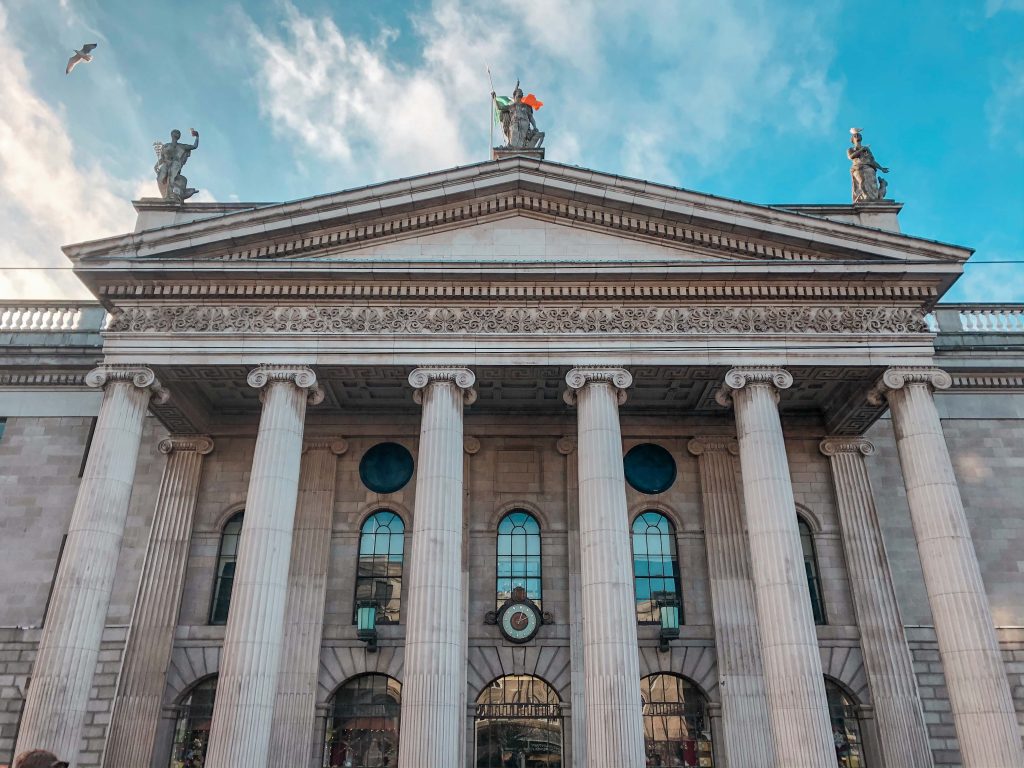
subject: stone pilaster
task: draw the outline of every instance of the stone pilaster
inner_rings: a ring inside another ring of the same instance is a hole
[[[719,671],[723,728],[720,739],[725,765],[747,768],[772,768],[775,764],[773,744],[758,635],[756,607],[736,468],[737,443],[733,438],[703,437],[688,442],[688,450],[699,458],[699,466],[717,659]]]
[[[952,384],[949,375],[936,368],[897,367],[887,370],[868,398],[878,405],[884,396],[889,405],[917,543],[963,761],[965,768],[1007,768],[1024,765],[1024,751],[991,613],[956,479],[933,396],[933,389],[946,389]]]
[[[307,442],[303,451],[292,541],[285,614],[285,629],[270,743],[269,766],[293,765],[305,768],[311,761],[315,731],[317,682],[324,617],[337,466],[337,457],[348,449],[344,440],[321,439]]]
[[[816,633],[805,574],[790,473],[778,408],[779,391],[792,385],[792,375],[779,368],[755,367],[730,369],[717,398],[722,405],[734,404],[759,633],[770,718],[778,763],[789,768],[834,768],[836,759]]]
[[[104,768],[148,768],[152,758],[181,600],[203,458],[213,450],[213,441],[203,436],[172,436],[160,441],[158,448],[167,458],[158,493],[151,532],[124,653],[103,758]]]
[[[297,501],[306,404],[323,400],[313,371],[305,366],[262,365],[249,373],[248,385],[261,389],[262,410],[246,502],[246,512],[239,543],[239,552],[223,649],[206,766],[210,768],[267,768],[282,646],[293,527]]]
[[[820,443],[820,452],[829,457],[833,476],[845,555],[864,657],[885,764],[913,768],[931,768],[933,761],[911,658],[898,608],[864,457],[874,453],[874,445],[862,438],[827,438]]]
[[[411,552],[406,590],[406,636],[402,698],[402,731],[399,749],[399,768],[450,768],[459,755],[464,709],[460,712],[464,699],[460,690],[465,662],[462,566],[463,544],[463,405],[475,401],[474,374],[466,368],[416,368],[409,376],[415,399],[422,407]]]
[[[81,732],[89,699],[132,490],[143,424],[149,403],[166,401],[167,396],[148,367],[103,365],[87,373],[86,384],[104,389],[90,451],[83,473],[26,698],[16,750],[47,749],[76,765]]]
[[[645,765],[644,734],[639,686],[639,660],[628,512],[626,502],[618,406],[625,400],[625,391],[633,381],[631,375],[624,369],[575,368],[567,374],[565,400],[578,408],[578,468],[581,588],[584,618],[583,645],[587,723],[587,765],[596,768],[634,768]]]

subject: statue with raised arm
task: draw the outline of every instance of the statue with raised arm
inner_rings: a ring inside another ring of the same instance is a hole
[[[517,80],[512,99],[497,96],[495,92],[491,93],[497,115],[500,120],[506,142],[505,149],[533,149],[540,148],[546,135],[538,129],[534,116],[534,111],[544,105],[531,93],[525,98]]]
[[[199,134],[194,128],[189,131],[196,141],[191,145],[179,143],[181,132],[176,129],[171,132],[171,141],[167,143],[157,141],[153,144],[157,159],[154,169],[159,189],[163,199],[181,204],[199,190],[187,187],[187,178],[180,173],[192,153],[199,145]]]
[[[878,172],[888,173],[889,169],[878,164],[868,146],[862,144],[862,133],[860,128],[850,128],[852,147],[847,149],[847,154],[851,162],[852,199],[854,203],[880,201],[884,199],[887,191],[887,181],[878,177]]]

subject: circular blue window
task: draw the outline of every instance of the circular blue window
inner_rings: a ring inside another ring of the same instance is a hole
[[[624,469],[625,479],[634,489],[647,494],[659,494],[670,488],[676,479],[677,470],[675,461],[667,449],[652,443],[635,445],[624,456]]]
[[[411,478],[413,471],[413,459],[409,451],[402,445],[390,442],[376,444],[364,454],[360,462],[359,469],[360,478],[366,487],[377,493],[393,493],[404,487]]]

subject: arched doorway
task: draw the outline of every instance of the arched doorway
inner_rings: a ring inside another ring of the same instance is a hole
[[[835,680],[825,677],[825,686],[833,739],[839,768],[867,768],[864,753],[861,724],[857,709],[857,702]]]
[[[540,678],[523,675],[510,675],[495,679],[479,696],[476,703],[475,728],[475,768],[562,768],[562,721],[559,697],[553,688]]]
[[[206,677],[195,685],[180,699],[178,706],[179,713],[175,724],[174,739],[169,766],[173,768],[202,768],[205,763],[217,686],[217,676]]]
[[[381,768],[397,766],[401,701],[401,684],[395,679],[379,674],[366,674],[351,679],[338,688],[332,700],[332,708],[325,735],[323,768]]]
[[[647,766],[682,768],[714,768],[711,727],[706,696],[691,682],[679,675],[658,673],[640,679]]]

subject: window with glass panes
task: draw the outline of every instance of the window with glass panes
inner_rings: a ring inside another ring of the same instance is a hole
[[[355,623],[355,610],[361,602],[372,601],[377,605],[377,624],[398,623],[400,619],[404,554],[404,523],[396,513],[390,510],[379,510],[367,518],[361,529],[357,570],[355,602],[353,613],[353,623]]]
[[[692,682],[678,675],[660,673],[641,678],[641,697],[643,714],[646,766],[686,766],[714,768],[711,721],[706,697]]]
[[[825,687],[834,744],[836,749],[837,767],[842,768],[868,768],[864,758],[861,725],[855,701],[834,681],[826,677]]]
[[[510,597],[515,587],[524,587],[527,597],[540,607],[542,602],[541,538],[539,524],[533,516],[523,510],[515,510],[504,516],[498,524],[496,605],[499,609]]]
[[[821,588],[821,584],[812,531],[807,522],[802,518],[798,518],[798,522],[805,569],[814,620],[817,625],[826,625],[826,618],[825,607]]]
[[[666,516],[656,511],[646,511],[635,519],[632,526],[632,541],[636,611],[638,623],[660,623],[661,617],[660,608],[662,604],[678,605],[680,610],[680,623],[683,615],[680,589],[678,560],[674,527]]]
[[[367,674],[353,678],[342,685],[334,695],[325,735],[323,768],[380,768],[397,765],[401,703],[401,684],[393,678],[379,674]]]
[[[227,623],[236,565],[238,549],[244,514],[240,512],[230,518],[223,528],[220,542],[210,614],[209,623],[213,625],[222,625]]]
[[[217,686],[217,677],[213,676],[199,682],[182,698],[179,704],[169,768],[201,768],[205,763]]]

